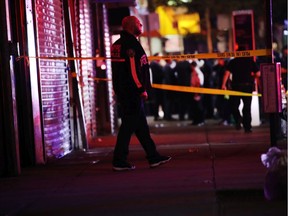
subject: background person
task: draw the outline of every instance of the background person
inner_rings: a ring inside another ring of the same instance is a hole
[[[161,89],[156,88],[152,88],[153,100],[153,111],[154,121],[156,121],[160,119],[159,114],[159,110],[161,106],[162,110],[164,109],[164,101],[163,96],[164,98],[163,90]],[[154,60],[150,62],[150,67],[152,75],[152,82],[156,84],[163,84],[164,75],[163,68],[160,64],[160,60]],[[157,53],[153,55],[156,56],[160,55]]]
[[[175,69],[177,73],[177,84],[180,86],[190,86],[191,72],[190,63],[186,60],[182,60],[184,61],[178,61]],[[184,92],[177,92],[178,104],[178,108],[179,120],[181,121],[185,120],[185,116],[188,112],[188,108],[190,96],[190,93]]]
[[[173,113],[175,112],[176,96],[177,93],[173,91],[167,90],[163,90],[164,98],[164,119],[168,121],[171,121],[175,119],[173,118],[172,117]],[[166,63],[163,68],[164,74],[164,78],[163,83],[167,85],[177,85],[177,78],[175,75],[175,67],[176,63],[169,59],[168,59],[165,61]]]
[[[217,115],[220,119],[219,125],[224,125],[226,126],[231,124],[231,109],[230,104],[229,95],[216,95],[216,101]],[[218,59],[216,64],[213,68],[213,75],[215,72],[215,84],[214,84],[216,89],[221,89],[222,85],[223,78],[226,70],[226,64],[227,66],[225,59]],[[229,77],[226,83],[226,89],[231,90],[231,81]]]
[[[226,84],[231,74],[232,74],[232,78],[231,85],[232,90],[237,91],[248,93],[252,93],[254,89],[255,79],[260,77],[260,72],[255,62],[252,57],[242,57],[238,58],[235,58],[229,61],[227,68],[224,75],[222,85],[222,89],[226,90],[227,88]],[[251,108],[252,96],[230,96],[231,105],[232,113],[235,123],[236,129],[239,130],[242,128],[241,124],[243,124],[244,129],[245,133],[251,133],[252,131],[251,120],[252,122],[251,112]],[[242,111],[243,117],[241,115],[239,110],[240,100],[244,101],[243,102],[243,107]],[[243,48],[239,48],[238,51],[244,50]]]
[[[203,99],[203,95],[199,93],[193,93],[189,95],[192,96],[191,103],[190,114],[192,121],[192,125],[200,126],[204,125],[204,116]],[[204,80],[204,79],[200,77],[204,77],[200,70],[197,71],[197,64],[194,60],[191,64],[190,68],[191,74],[191,78],[190,85],[193,87],[199,87],[203,86]]]

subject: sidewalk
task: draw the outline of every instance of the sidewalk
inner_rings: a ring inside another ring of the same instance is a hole
[[[287,201],[266,201],[263,194],[263,186],[266,169],[261,163],[260,155],[267,152],[270,146],[269,125],[263,125],[253,128],[253,133],[247,134],[241,131],[236,131],[233,127],[216,125],[215,122],[209,122],[202,127],[192,126],[187,122],[150,122],[152,136],[161,154],[173,156],[169,163],[154,169],[150,169],[147,162],[143,151],[135,137],[132,138],[129,158],[136,166],[136,170],[129,172],[112,172],[111,160],[116,136],[104,136],[99,138],[94,147],[85,152],[81,151],[76,151],[54,162],[50,162],[44,166],[38,166],[24,169],[20,177],[0,179],[0,215],[87,215],[156,216],[161,215],[184,216],[225,216],[240,216],[287,215]],[[286,142],[280,142],[281,148],[286,148]]]

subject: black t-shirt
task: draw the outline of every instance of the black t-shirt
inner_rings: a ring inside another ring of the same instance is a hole
[[[245,84],[252,84],[253,86],[254,81],[254,77],[251,73],[259,71],[259,70],[256,64],[253,59],[254,58],[249,57],[245,57],[243,58],[237,58],[230,60],[230,61],[227,66],[227,70],[229,70],[232,74],[232,85],[234,84],[238,85]]]

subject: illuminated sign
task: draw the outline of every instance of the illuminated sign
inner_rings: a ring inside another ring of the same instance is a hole
[[[198,13],[185,14],[185,13],[181,14],[177,14],[173,8],[174,7],[158,7],[155,12],[159,15],[159,19],[160,25],[159,31],[161,35],[184,35],[194,33],[200,33],[201,30],[200,25],[200,17]]]
[[[254,30],[254,20],[253,11],[251,10],[242,10],[238,11],[233,11],[232,15],[233,17],[232,23],[233,23],[234,46],[234,50],[237,50],[239,46],[243,47],[246,50],[251,50],[255,49]]]

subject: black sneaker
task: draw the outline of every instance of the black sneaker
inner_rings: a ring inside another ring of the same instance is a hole
[[[252,133],[252,129],[245,129],[245,131],[244,129],[245,133]]]
[[[113,170],[116,171],[127,171],[134,170],[136,167],[135,166],[130,164],[127,162],[123,163],[115,164],[113,166]]]
[[[160,156],[155,159],[149,162],[150,164],[150,168],[154,168],[162,164],[166,163],[171,160],[171,157],[169,156]]]
[[[241,130],[241,127],[242,129],[241,123],[236,123],[235,128],[237,130]]]

